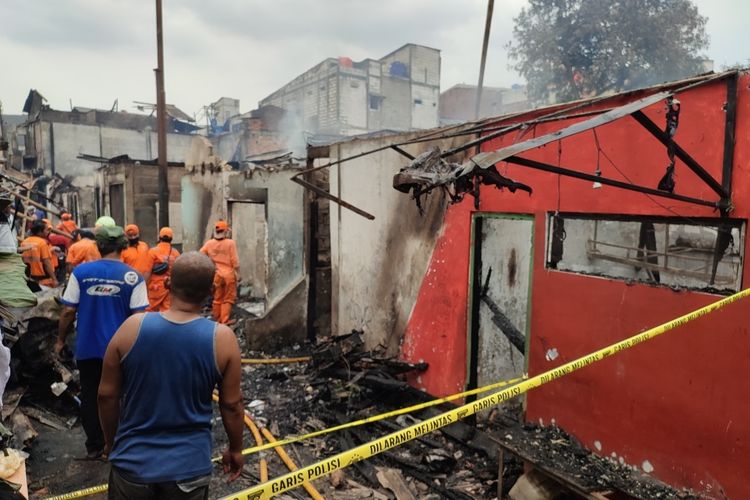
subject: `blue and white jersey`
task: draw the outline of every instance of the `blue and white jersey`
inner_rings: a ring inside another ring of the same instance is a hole
[[[129,266],[119,261],[108,259],[81,264],[76,267],[71,275],[66,289],[61,300],[64,305],[77,307],[77,333],[75,355],[77,360],[97,358],[102,360],[109,342],[123,322],[133,313],[144,310],[148,305],[147,288],[141,275]]]

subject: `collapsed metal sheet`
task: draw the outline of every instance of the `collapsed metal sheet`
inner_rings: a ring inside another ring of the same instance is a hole
[[[493,151],[480,153],[474,156],[463,165],[463,172],[459,175],[465,175],[476,167],[487,168],[510,157],[545,145],[598,127],[630,115],[653,104],[664,100],[672,94],[668,92],[660,92],[639,100],[634,101],[587,120],[579,122],[560,130],[538,137],[521,142]]]
[[[408,166],[401,169],[393,178],[393,188],[405,193],[411,192],[421,213],[421,197],[436,188],[443,188],[448,194],[453,203],[461,201],[466,193],[471,193],[478,201],[480,184],[487,185],[493,185],[500,189],[506,188],[513,192],[519,189],[532,193],[531,187],[514,181],[501,175],[493,166],[486,168],[481,168],[475,165],[470,169],[465,169],[461,164],[448,162],[441,158],[441,150],[437,147],[433,147],[415,158]]]

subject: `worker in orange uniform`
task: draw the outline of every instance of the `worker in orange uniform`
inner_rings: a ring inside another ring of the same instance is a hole
[[[141,274],[146,282],[151,273],[152,263],[149,253],[149,246],[144,242],[140,241],[138,225],[130,224],[125,227],[125,235],[128,241],[128,245],[126,249],[121,252],[120,257],[121,261],[133,268]]]
[[[28,266],[29,278],[37,282],[41,285],[52,287],[56,287],[58,283],[55,277],[55,271],[52,265],[51,252],[49,244],[46,238],[50,231],[50,227],[42,221],[35,221],[32,225],[30,231],[32,235],[23,240],[20,246],[29,248],[22,253],[22,259]]]
[[[50,259],[56,278],[58,277],[58,269],[60,266],[60,258],[61,256],[64,264],[64,246],[59,246],[61,237],[52,233],[53,226],[50,220],[45,218],[40,220],[45,224],[47,228],[45,232],[45,239],[47,242],[50,253]]]
[[[67,233],[73,235],[78,228],[77,225],[73,219],[71,214],[67,212],[63,212],[61,215],[61,222],[57,225],[56,229]]]
[[[230,229],[226,221],[220,220],[215,223],[214,237],[203,245],[200,251],[210,257],[216,267],[213,296],[212,311],[214,320],[223,324],[228,324],[232,306],[236,301],[237,292],[236,288],[239,280],[239,261],[235,242],[227,237]]]
[[[75,232],[76,240],[70,247],[66,258],[67,270],[69,274],[77,265],[88,262],[92,262],[101,259],[101,256],[95,241],[95,236],[93,232],[84,229],[80,229]]]
[[[147,284],[147,288],[149,304],[147,311],[167,311],[170,307],[170,290],[168,285],[170,280],[172,264],[180,256],[180,252],[172,247],[173,231],[168,227],[162,227],[159,233],[159,243],[148,251],[151,258],[151,273]]]

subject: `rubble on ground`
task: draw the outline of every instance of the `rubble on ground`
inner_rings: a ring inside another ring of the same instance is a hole
[[[496,409],[474,426],[475,421],[461,421],[311,482],[325,498],[344,500],[359,498],[388,499],[448,499],[496,498],[498,491],[498,451],[509,443],[524,449],[520,456],[555,470],[594,492],[617,491],[634,498],[691,498],[635,473],[630,468],[590,453],[557,428],[519,424],[520,404]],[[239,337],[245,358],[310,358],[304,362],[244,365],[242,386],[247,412],[258,426],[268,429],[277,440],[309,433],[434,399],[404,382],[404,374],[428,370],[427,364],[409,364],[385,355],[385,348],[366,349],[361,331],[322,340],[318,345],[294,345],[273,354],[246,351],[243,337]],[[107,463],[77,461],[76,456],[84,453],[76,405],[77,373],[70,359],[60,363],[50,355],[55,337],[59,307],[51,291],[41,294],[39,305],[25,313],[12,335],[17,337],[13,346],[14,380],[7,394],[3,416],[12,426],[18,446],[30,450],[30,491],[57,494],[69,492],[73,484],[85,489],[106,480]],[[300,468],[413,424],[451,408],[447,402],[437,406],[296,442],[283,448]],[[260,484],[259,459],[267,460],[270,479],[285,474],[289,469],[272,449],[246,456],[246,464],[241,478],[230,484],[217,466],[211,484],[212,497],[219,497]],[[525,473],[521,457],[505,452],[500,485],[504,497]],[[80,435],[80,453],[54,446],[55,436]],[[226,446],[226,438],[217,408],[214,413],[215,455]],[[50,455],[66,473],[43,475]],[[303,498],[308,495],[301,489],[285,492],[280,498]],[[256,446],[251,432],[245,432],[245,447]],[[239,313],[236,329],[241,332],[242,322],[253,315]],[[35,450],[34,439],[40,431],[44,445]]]

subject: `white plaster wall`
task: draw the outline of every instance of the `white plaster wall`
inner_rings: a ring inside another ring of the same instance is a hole
[[[439,100],[439,88],[413,84],[411,92],[412,102],[411,127],[415,129],[424,129],[436,127],[439,122],[438,104]],[[421,103],[416,103],[421,100]]]
[[[52,136],[48,131],[45,135],[45,142],[49,144],[54,136],[54,157],[55,171],[62,176],[93,176],[98,164],[87,161],[77,159],[78,155],[83,153],[95,155],[101,155],[99,127],[86,125],[59,123],[54,123]],[[86,179],[87,184],[89,179]]]
[[[135,159],[154,159],[158,154],[157,133],[97,126],[65,123],[53,123],[53,135],[46,133],[45,142],[49,142],[54,137],[55,171],[63,176],[87,177],[79,180],[87,186],[94,186],[87,176],[92,176],[99,164],[76,158],[82,153],[101,156],[108,158],[126,154]],[[169,162],[184,162],[188,156],[194,136],[185,134],[167,134],[167,157]]]
[[[366,79],[355,76],[342,75],[340,85],[340,101],[341,105],[340,118],[342,127],[350,129],[360,128],[366,131],[367,123],[367,111],[368,107],[367,84]]]
[[[381,104],[381,118],[383,127],[388,129],[408,131],[412,128],[411,115],[413,104],[411,97],[410,86],[410,82],[404,78],[383,77],[381,83],[381,87],[384,98]]]
[[[412,81],[439,87],[440,83],[440,52],[437,50],[420,46],[413,46],[411,49],[411,77]]]
[[[152,159],[158,156],[158,143],[155,133],[152,140],[151,134],[147,131],[125,130],[106,127],[98,127],[88,126],[87,128],[92,129],[89,133],[99,133],[101,144],[101,156],[108,158],[121,155],[126,154],[135,159]]]
[[[215,221],[220,218],[228,219],[227,199],[254,201],[259,201],[258,194],[263,190],[267,190],[266,212],[267,218],[269,269],[267,288],[267,303],[271,305],[285,295],[291,286],[304,275],[304,188],[289,180],[294,172],[287,170],[272,172],[255,171],[252,176],[245,172],[208,172],[201,174],[199,169],[194,173],[185,175],[182,179],[182,208],[183,246],[185,250],[197,250],[211,237]]]
[[[268,194],[266,211],[268,238],[268,253],[269,261],[267,302],[270,305],[283,296],[288,290],[304,274],[304,221],[303,188],[289,179],[294,173],[287,170],[275,172],[256,171],[250,178],[241,173],[228,175],[229,194],[232,199],[239,200],[245,198],[248,191],[254,189],[267,189]]]
[[[437,194],[424,199],[425,216],[420,216],[411,197],[392,188],[393,175],[409,161],[391,149],[343,163],[330,169],[330,189],[333,194],[376,217],[371,221],[335,203],[330,204],[332,270],[332,333],[337,334],[363,328],[367,345],[371,347],[383,342],[395,354],[431,258],[445,211],[445,203],[441,195]],[[369,140],[355,140],[330,146],[332,159],[345,158],[411,137],[416,134],[401,135]],[[418,154],[432,144],[406,146],[409,153]]]

